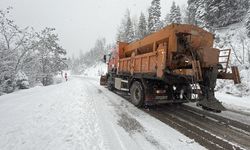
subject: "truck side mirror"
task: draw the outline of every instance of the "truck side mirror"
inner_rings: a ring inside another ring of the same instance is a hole
[[[104,55],[103,58],[103,62],[106,63],[106,55]]]

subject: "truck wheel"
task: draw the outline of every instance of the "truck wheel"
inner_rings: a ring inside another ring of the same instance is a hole
[[[131,101],[135,106],[140,107],[143,105],[144,101],[144,93],[141,83],[137,81],[135,81],[132,85],[130,89],[130,95],[131,93],[130,97]]]
[[[113,91],[114,89],[114,87],[112,83],[112,77],[110,75],[108,78],[107,86],[110,91]]]

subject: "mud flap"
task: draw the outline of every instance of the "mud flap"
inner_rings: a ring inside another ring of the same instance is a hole
[[[202,93],[202,94],[201,98],[199,102],[197,102],[197,106],[201,106],[204,109],[216,112],[220,112],[226,110],[224,106],[216,99],[214,93],[214,89],[216,85],[216,83],[218,72],[218,67],[216,66],[208,68],[207,68],[203,70],[203,80],[204,81],[200,82]]]
[[[224,111],[226,110],[224,106],[217,100],[210,100],[204,99],[202,100],[198,102],[197,101],[197,106],[201,106],[203,109],[215,112],[219,112]]]
[[[241,82],[238,68],[237,66],[233,66],[231,67],[233,76],[234,84],[240,84]]]
[[[107,76],[105,75],[101,75],[100,80],[100,85],[107,85]]]

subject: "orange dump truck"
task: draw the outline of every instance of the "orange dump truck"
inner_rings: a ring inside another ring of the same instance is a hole
[[[202,106],[202,108],[218,112],[225,109],[218,100],[214,97],[214,90],[217,78],[234,80],[234,83],[240,83],[238,68],[234,66],[230,69],[232,73],[228,72],[228,65],[230,54],[230,50],[220,50],[213,47],[214,35],[194,25],[172,24],[155,33],[151,34],[140,40],[131,43],[117,42],[117,50],[109,56],[108,67],[108,73],[104,76],[101,77],[101,84],[106,85],[111,90],[119,90],[126,91],[130,93],[131,102],[136,106],[140,107],[144,105],[153,105],[161,103],[183,103],[193,101],[198,101],[197,105]],[[223,62],[219,62],[222,57]]]

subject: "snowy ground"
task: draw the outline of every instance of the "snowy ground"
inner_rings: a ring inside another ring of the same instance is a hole
[[[250,117],[250,96],[240,97],[238,97],[228,94],[218,92],[215,94],[217,99],[221,101],[222,103],[227,109],[232,110],[239,112],[246,113],[244,114],[249,114]]]
[[[192,140],[154,118],[132,106],[129,102],[109,91],[105,88],[100,86],[97,78],[83,77],[71,77],[69,81],[59,84],[46,87],[37,87],[27,90],[23,90],[10,94],[5,95],[0,97],[0,150],[44,150],[54,150],[56,149],[61,150],[104,149],[118,150],[123,149],[135,150],[144,149],[205,149]]]

